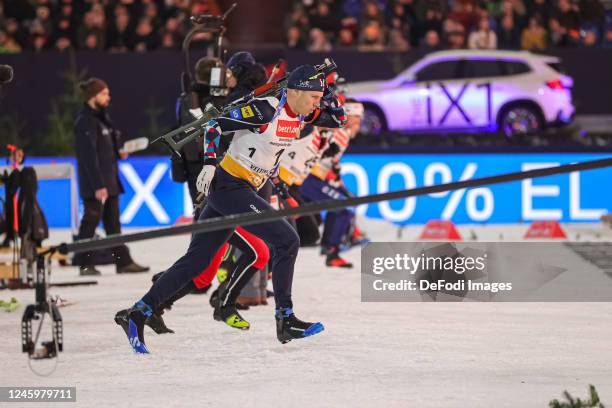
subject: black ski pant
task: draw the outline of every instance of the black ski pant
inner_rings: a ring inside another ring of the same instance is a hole
[[[163,302],[181,289],[187,282],[195,277],[210,264],[216,252],[228,240],[234,228],[194,234],[186,254],[177,260],[155,283],[142,299],[146,304],[155,309]],[[294,266],[299,246],[299,236],[285,219],[275,221],[243,227],[248,231],[264,240],[272,248],[273,260],[273,284],[276,307],[292,307],[291,294]],[[256,190],[245,181],[232,176],[219,167],[216,172],[215,180],[206,205],[198,220],[209,219],[234,214],[258,212],[273,210],[269,203],[257,195]]]

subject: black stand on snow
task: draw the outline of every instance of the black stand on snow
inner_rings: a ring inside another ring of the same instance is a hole
[[[50,265],[50,260],[52,251],[38,254],[36,265],[36,281],[35,285],[36,297],[36,303],[27,306],[23,314],[21,326],[22,352],[27,353],[30,359],[49,359],[57,357],[58,353],[63,351],[63,322],[59,310],[54,301],[47,297],[47,271],[46,267]],[[47,314],[52,320],[52,336],[51,340],[40,342],[40,347],[35,347],[39,340],[44,319]],[[39,326],[33,339],[32,322],[39,319]],[[49,255],[49,264],[46,265],[45,255]]]

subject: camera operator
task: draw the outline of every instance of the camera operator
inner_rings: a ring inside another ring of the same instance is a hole
[[[197,61],[195,68],[195,81],[191,86],[189,91],[182,94],[177,100],[176,111],[178,125],[182,126],[193,121],[194,117],[189,111],[194,108],[199,108],[203,110],[208,103],[220,107],[224,97],[213,95],[214,91],[221,90],[215,86],[211,86],[211,78],[214,85],[224,85],[222,80],[214,76],[223,74],[222,64],[219,59],[204,57]],[[184,146],[181,150],[181,157],[172,156],[172,179],[177,182],[187,182],[192,202],[195,203],[197,195],[196,180],[203,167],[203,160],[204,154],[202,137],[198,137]]]
[[[84,212],[79,229],[77,240],[93,238],[97,226],[102,219],[106,235],[121,234],[119,203],[119,195],[124,192],[119,176],[118,159],[127,159],[127,153],[120,153],[119,149],[122,143],[120,132],[115,129],[106,110],[111,100],[108,85],[100,79],[92,78],[80,84],[81,94],[84,103],[76,118],[75,125],[75,148],[78,167],[79,191],[84,203]],[[117,273],[147,272],[150,268],[135,264],[126,245],[112,247]],[[75,255],[74,264],[80,265],[80,275],[101,275],[94,265],[93,252],[84,252]]]
[[[226,83],[230,91],[225,102],[231,102],[251,92],[256,88],[264,84],[267,79],[266,71],[264,66],[256,62],[252,54],[246,51],[241,51],[232,55],[227,64],[227,78]]]

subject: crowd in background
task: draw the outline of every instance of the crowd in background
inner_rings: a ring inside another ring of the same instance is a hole
[[[125,52],[129,51],[144,52],[159,49],[180,49],[184,36],[192,26],[189,21],[190,15],[207,14],[219,15],[222,11],[215,0],[0,0],[0,53],[19,52],[23,50],[39,51],[48,49],[63,50],[69,49],[94,50],[107,50],[113,52]],[[193,40],[206,42],[211,40],[210,33],[201,33]]]
[[[338,49],[354,48],[364,51],[461,48],[486,49],[542,49],[550,47],[612,47],[612,0],[286,0],[292,2],[292,10],[286,21],[286,44],[288,48],[322,52]],[[0,53],[15,53],[23,50],[72,49],[145,52],[160,49],[180,49],[184,37],[191,26],[189,16],[204,13],[216,15],[222,13],[216,0],[0,0]],[[194,41],[210,42],[210,34],[201,33]]]
[[[292,13],[287,20],[287,46],[293,49],[303,49],[315,52],[328,51],[335,49],[357,48],[362,51],[406,51],[413,48],[430,49],[523,49],[532,50],[553,47],[612,47],[612,8],[606,10],[606,4],[598,0],[366,0],[294,0]]]

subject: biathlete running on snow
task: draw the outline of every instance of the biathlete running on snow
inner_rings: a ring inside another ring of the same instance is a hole
[[[188,294],[202,292],[209,288],[229,247],[238,250],[240,254],[232,268],[233,274],[228,273],[219,287],[211,296],[211,304],[214,308],[213,316],[215,320],[222,321],[231,327],[247,331],[251,325],[238,313],[236,300],[253,275],[268,264],[269,251],[265,242],[238,226],[227,242],[215,255],[211,264],[166,301],[146,319],[145,324],[159,334],[174,332],[166,326],[162,315],[165,309],[170,309],[175,302]],[[264,84],[267,80],[264,66],[255,63],[254,57],[250,53],[242,51],[233,55],[229,60],[227,65],[236,83],[227,100],[232,101],[252,91],[256,87]],[[197,202],[197,178],[203,167],[204,144],[196,138],[184,147],[182,153],[191,160],[187,165],[190,178],[194,170],[198,173],[188,180],[193,202]],[[180,99],[181,107],[177,113],[178,125],[185,125],[198,117],[185,104],[186,97],[182,95]],[[127,317],[128,308],[115,314],[115,321],[125,329],[127,335],[128,325]],[[226,152],[232,137],[226,137],[225,143],[221,143],[217,151],[217,156],[222,158]],[[205,203],[199,203],[193,216],[196,220]],[[210,97],[201,100],[200,107],[204,109],[206,103],[210,102]],[[165,271],[153,276],[154,283]],[[210,76],[209,69],[208,73],[199,75],[205,78]],[[194,161],[199,153],[200,165]],[[207,96],[209,89],[205,88]],[[264,188],[259,190],[260,195]]]
[[[198,220],[242,213],[272,211],[270,204],[257,195],[257,191],[277,169],[281,157],[297,138],[302,124],[307,123],[330,128],[343,126],[346,120],[345,113],[338,100],[333,96],[327,98],[324,75],[308,64],[295,69],[289,76],[286,89],[282,89],[279,97],[256,98],[247,105],[209,122],[205,125],[205,164],[198,178],[197,185],[198,191],[208,195],[207,203]],[[144,337],[145,320],[163,303],[209,266],[215,255],[227,241],[234,229],[216,231],[194,234],[186,254],[177,260],[153,285],[150,289],[128,312],[128,341],[136,353],[149,353]],[[243,227],[248,231],[263,239],[272,249],[273,274],[272,278],[276,308],[275,315],[278,340],[282,343],[316,334],[323,330],[323,324],[302,321],[294,315],[291,291],[295,262],[299,246],[299,238],[296,232],[285,219]],[[221,137],[225,132],[234,132],[234,137],[225,156],[218,167],[215,152]],[[325,106],[318,108],[322,98],[326,101]]]

